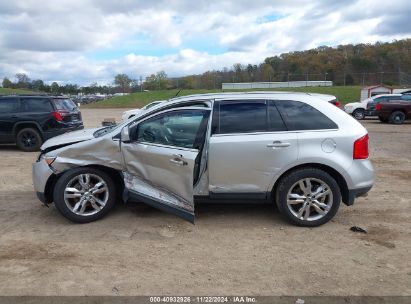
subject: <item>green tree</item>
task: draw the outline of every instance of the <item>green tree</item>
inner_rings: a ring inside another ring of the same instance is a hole
[[[42,80],[38,79],[39,80],[34,80],[31,82],[31,86],[33,90],[40,91],[44,91],[45,85],[44,87],[44,82]]]
[[[116,75],[114,80],[114,84],[121,88],[121,92],[124,93],[126,93],[126,91],[129,91],[132,80],[128,75],[124,74],[119,74],[117,75]]]
[[[13,83],[6,77],[5,77],[2,82],[2,87],[5,88],[13,88]]]
[[[29,88],[30,83],[30,79],[29,78],[25,73],[18,73],[14,76],[17,78],[17,87],[20,88]]]
[[[143,87],[149,90],[161,90],[168,89],[171,85],[171,83],[166,74],[165,71],[160,71],[155,74],[151,74],[150,76],[147,76]]]
[[[51,92],[52,94],[56,94],[56,95],[60,93],[60,87],[57,82],[53,82],[51,85]]]

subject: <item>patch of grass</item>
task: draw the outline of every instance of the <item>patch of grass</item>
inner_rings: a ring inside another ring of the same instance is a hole
[[[174,97],[178,92],[180,90],[164,90],[160,91],[140,92],[124,96],[117,96],[110,99],[87,105],[84,105],[85,108],[139,108],[155,100],[167,100]],[[359,101],[360,97],[360,86],[334,86],[332,87],[312,87],[290,88],[285,88],[271,89],[270,91],[281,91],[298,92],[317,93],[330,94],[336,96],[339,101],[343,104],[350,102]],[[183,96],[195,94],[219,92],[224,92],[221,90],[181,90],[178,96]],[[249,90],[240,90],[242,91],[269,91],[266,89],[262,90],[251,89]]]
[[[4,88],[0,88],[0,95],[15,94],[42,94],[40,93],[24,89],[16,89]]]

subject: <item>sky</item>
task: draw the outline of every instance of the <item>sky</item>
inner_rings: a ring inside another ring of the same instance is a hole
[[[331,46],[352,43],[371,43],[411,37],[411,6],[409,0],[392,0],[388,2],[380,0],[251,0],[207,0],[114,0],[0,0],[0,79],[8,77],[15,82],[15,73],[25,73],[32,79],[41,79],[47,82],[72,83],[87,85],[96,82],[100,84],[112,84],[115,74],[124,73],[135,79],[163,70],[171,77],[202,73],[208,70],[230,68],[234,63],[249,64],[259,64],[267,57],[287,52],[309,49],[324,45]]]

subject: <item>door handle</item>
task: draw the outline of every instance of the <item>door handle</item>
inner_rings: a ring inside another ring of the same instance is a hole
[[[275,141],[271,144],[267,144],[267,147],[270,148],[280,148],[289,147],[291,144],[288,142]]]
[[[172,158],[174,159],[170,159],[169,161],[174,164],[180,166],[186,166],[187,164],[187,162],[180,159],[178,159]]]

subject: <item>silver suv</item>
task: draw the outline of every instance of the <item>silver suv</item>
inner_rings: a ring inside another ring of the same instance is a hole
[[[117,126],[79,131],[53,138],[43,144],[41,153],[33,168],[33,183],[39,199],[46,204],[53,202],[59,211],[68,219],[82,223],[89,222],[102,218],[114,205],[116,201],[139,201],[194,222],[194,203],[213,200],[229,202],[249,201],[267,203],[276,203],[281,214],[292,223],[301,226],[316,226],[326,223],[336,214],[341,200],[347,205],[353,205],[355,197],[365,194],[371,189],[374,179],[373,168],[368,156],[368,135],[366,129],[353,118],[317,94],[273,92],[247,92],[194,95],[171,99],[152,108]]]

